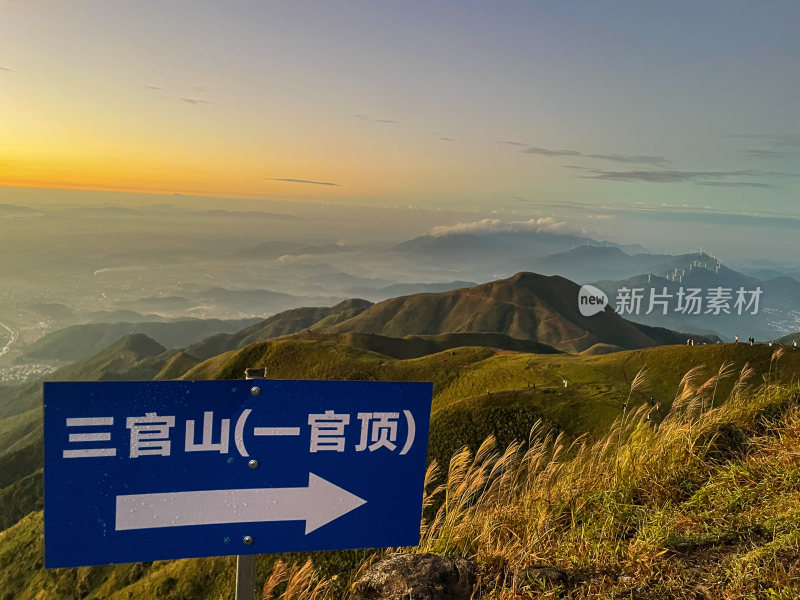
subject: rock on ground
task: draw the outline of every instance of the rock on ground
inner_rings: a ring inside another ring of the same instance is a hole
[[[369,568],[360,579],[353,584],[351,600],[470,600],[477,577],[477,564],[473,561],[459,557],[445,557],[432,554],[420,554],[418,555],[396,555],[377,563]]]

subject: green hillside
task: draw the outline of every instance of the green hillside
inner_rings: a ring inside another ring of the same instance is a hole
[[[133,334],[120,339],[110,346],[93,356],[61,368],[49,375],[47,379],[53,381],[128,380],[150,380],[157,376],[164,367],[172,360],[188,368],[187,359],[175,358],[176,352],[167,350],[157,342],[142,334]],[[0,436],[2,436],[2,418],[17,415],[29,410],[41,408],[41,382],[33,382],[20,385],[0,385]],[[4,449],[0,444],[0,453]]]
[[[412,360],[398,360],[350,346],[283,338],[251,346],[215,363],[218,378],[239,375],[245,366],[268,366],[271,377],[362,379],[424,379],[436,382],[430,451],[441,465],[464,443],[475,449],[488,435],[499,440],[501,448],[515,439],[526,440],[533,426],[540,436],[563,431],[562,446],[584,431],[592,433],[582,449],[549,450],[544,437],[535,438],[526,455],[514,449],[505,460],[484,451],[472,466],[464,457],[452,463],[443,515],[424,531],[422,550],[473,556],[482,566],[482,582],[499,599],[553,597],[554,591],[575,598],[630,597],[632,577],[647,581],[647,592],[633,597],[660,598],[702,585],[719,593],[707,597],[768,597],[767,588],[788,591],[800,570],[793,558],[800,532],[795,499],[800,498],[800,479],[796,477],[796,442],[800,440],[799,389],[768,382],[796,380],[800,369],[800,351],[745,345],[673,346],[594,356],[520,354],[483,348],[462,348]],[[201,600],[227,596],[232,588],[233,560],[225,558],[44,571],[41,566],[42,547],[41,512],[34,512],[0,534],[0,592],[11,598],[189,598]],[[348,581],[366,553],[325,553],[315,556],[322,576],[340,576],[330,585],[334,597],[342,597]],[[515,581],[503,576],[525,566],[527,544],[538,544],[536,561],[546,561],[567,574],[560,584]],[[41,486],[36,471],[0,491],[9,519],[20,513],[17,500]],[[260,557],[258,579],[264,581],[276,556]],[[705,363],[704,376],[684,379],[686,369]],[[736,386],[738,371],[748,361],[753,368]],[[643,366],[647,371],[642,382],[632,384]],[[649,397],[665,402],[658,411]],[[710,552],[717,563],[703,559]],[[730,374],[717,380],[720,370]]]
[[[782,337],[777,340],[777,343],[780,344],[792,345],[794,343],[800,344],[800,332],[795,332],[797,333],[790,334]]]
[[[41,409],[42,405],[42,388],[39,382],[3,389],[0,404],[0,523],[8,524],[41,505],[41,473],[37,478],[36,473],[41,471],[43,454]],[[151,380],[171,365],[174,370],[182,372],[176,365],[180,363],[181,368],[190,366],[186,362],[143,334],[134,334],[123,338],[94,356],[59,369],[47,379],[54,381]]]
[[[126,379],[141,380],[151,380],[161,369],[170,354],[164,346],[143,334],[132,334],[123,337],[102,351],[87,359],[64,367],[47,378],[51,380],[122,380]]]
[[[432,381],[435,389],[428,456],[440,464],[447,464],[452,454],[465,445],[475,450],[488,435],[503,445],[527,438],[533,426],[571,440],[588,433],[590,440],[602,440],[617,418],[645,407],[655,424],[666,419],[686,371],[704,365],[694,379],[696,392],[706,409],[728,397],[739,373],[747,363],[753,368],[748,381],[755,386],[768,382],[790,382],[800,378],[800,350],[739,344],[657,347],[602,355],[532,354],[485,347],[458,347],[415,358],[398,359],[350,344],[366,339],[375,344],[377,336],[332,335],[315,333],[258,343],[209,359],[191,368],[182,378],[240,379],[245,368],[267,366],[269,378]],[[44,572],[41,568],[41,514],[35,512],[0,534],[0,592],[13,591],[15,598],[60,598],[73,593],[90,598],[141,596],[147,598],[214,598],[231,584],[227,559]],[[0,521],[3,528],[41,507],[41,426],[39,407],[0,419]],[[145,336],[128,336],[99,355],[60,370],[53,379],[130,378],[130,372],[151,378],[165,374],[173,363],[181,363],[179,371],[193,362],[189,357],[171,354]],[[353,568],[358,556],[333,553],[322,561],[329,574]],[[405,345],[432,344],[436,338],[410,338],[403,340],[377,340],[396,352]],[[644,370],[646,383],[631,391],[632,382]],[[260,567],[265,576],[273,557],[263,559]],[[44,588],[59,591],[50,596],[38,596]],[[716,380],[721,370],[728,376]]]
[[[166,362],[158,373],[153,378],[157,380],[165,380],[176,379],[197,365],[201,361],[187,353],[182,351],[176,353],[170,358]]]
[[[640,368],[648,369],[649,388],[633,399],[637,402],[649,401],[650,397],[668,406],[683,375],[692,368],[701,366],[706,378],[716,374],[724,364],[730,364],[727,371],[738,372],[749,362],[760,376],[769,374],[772,365],[772,376],[789,382],[800,374],[800,350],[789,349],[776,361],[771,360],[775,348],[766,345],[724,344],[685,346],[662,346],[596,356],[567,354],[540,355],[505,351],[484,347],[463,347],[409,360],[399,360],[371,351],[338,342],[327,336],[323,341],[284,338],[250,346],[200,364],[185,375],[185,379],[196,379],[199,372],[214,378],[231,379],[240,378],[245,368],[266,366],[270,378],[397,380],[433,381],[434,385],[434,412],[454,402],[497,392],[526,390],[552,403],[552,398],[568,394],[593,403],[618,408],[627,397],[629,385]],[[718,395],[723,398],[733,383],[725,380],[718,385]]]
[[[370,334],[353,333],[335,334],[313,331],[295,334],[292,339],[308,341],[325,344],[333,343],[360,348],[398,359],[417,358],[460,347],[484,347],[519,352],[541,354],[556,354],[560,352],[550,346],[530,340],[523,340],[496,333],[451,333],[435,335],[406,336],[402,338],[396,338]]]

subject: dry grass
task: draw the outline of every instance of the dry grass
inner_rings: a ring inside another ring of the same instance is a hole
[[[308,560],[301,566],[296,564],[288,565],[282,561],[276,562],[270,575],[265,582],[262,591],[262,600],[329,600],[330,596],[331,580],[320,578],[314,570],[312,562]]]
[[[500,453],[490,437],[473,456],[464,449],[451,459],[446,483],[432,487],[432,494],[444,496],[440,508],[430,523],[424,525],[419,551],[464,555],[476,559],[483,569],[482,593],[491,598],[565,597],[586,598],[613,597],[783,597],[800,582],[800,528],[792,529],[793,518],[800,526],[800,512],[781,498],[800,499],[800,443],[800,411],[786,408],[794,404],[797,391],[769,384],[781,355],[776,350],[764,385],[752,387],[753,369],[747,365],[741,370],[728,400],[720,404],[716,394],[721,381],[733,375],[728,363],[703,382],[701,368],[692,369],[682,380],[671,410],[659,420],[656,407],[646,405],[623,413],[605,437],[592,443],[583,438],[571,444],[533,430],[528,445],[514,444]],[[770,456],[772,477],[796,482],[795,487],[784,485],[779,496],[771,496],[772,488],[748,498],[758,508],[771,501],[770,510],[752,509],[744,521],[736,517],[737,504],[719,503],[712,519],[692,503],[711,486],[728,498],[738,498],[765,479],[751,468],[738,471],[735,477],[721,477],[736,466],[760,464]],[[522,587],[512,575],[533,564],[553,565],[567,572],[571,585]],[[780,542],[781,551],[770,549],[764,531],[781,510],[787,537]],[[647,386],[647,375],[641,371],[631,383],[631,393]],[[766,582],[773,575],[772,585],[753,585],[753,581]],[[755,580],[752,573],[754,561],[760,571]],[[797,559],[786,563],[787,552]]]
[[[534,598],[756,598],[775,599],[800,597],[800,388],[771,384],[781,355],[776,351],[764,382],[755,386],[755,369],[745,364],[724,403],[717,396],[720,382],[734,375],[728,363],[706,378],[701,367],[690,370],[682,379],[669,412],[649,404],[622,413],[609,432],[596,442],[584,437],[572,442],[550,434],[538,423],[527,441],[497,450],[493,437],[487,438],[474,454],[465,448],[451,458],[445,480],[435,462],[427,468],[424,503],[426,512],[438,507],[430,520],[422,522],[420,547],[411,551],[467,556],[480,564],[479,597],[496,600],[522,600]],[[277,564],[264,586],[263,600],[326,600],[331,597],[332,581],[318,578],[309,562],[302,566]],[[522,581],[514,575],[531,565],[550,565],[567,575],[560,583]],[[647,374],[642,370],[633,378],[630,394],[647,388]],[[401,548],[377,553],[350,576],[350,583],[373,562]]]

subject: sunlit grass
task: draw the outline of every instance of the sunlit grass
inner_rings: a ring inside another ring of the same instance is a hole
[[[559,596],[580,598],[621,597],[789,597],[800,588],[800,413],[797,403],[799,388],[771,385],[774,365],[761,385],[751,384],[755,371],[748,365],[742,368],[725,403],[717,395],[721,382],[733,375],[729,364],[723,364],[712,376],[702,380],[700,367],[687,373],[677,390],[671,411],[658,423],[652,417],[654,406],[644,405],[620,415],[607,435],[592,443],[586,438],[570,443],[534,429],[528,444],[513,444],[501,452],[489,438],[474,455],[466,449],[452,457],[445,483],[432,483],[431,492],[444,498],[435,517],[425,525],[419,550],[472,557],[482,566],[482,592],[497,599]],[[551,564],[570,574],[573,585],[523,587],[512,575],[533,564]],[[647,386],[647,374],[641,370],[631,383],[631,393]]]

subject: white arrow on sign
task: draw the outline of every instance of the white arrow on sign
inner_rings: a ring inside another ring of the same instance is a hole
[[[305,533],[309,533],[366,503],[363,499],[309,472],[309,487],[215,490],[126,495],[116,496],[116,530],[124,530],[250,522],[265,522],[301,520],[306,522]]]

